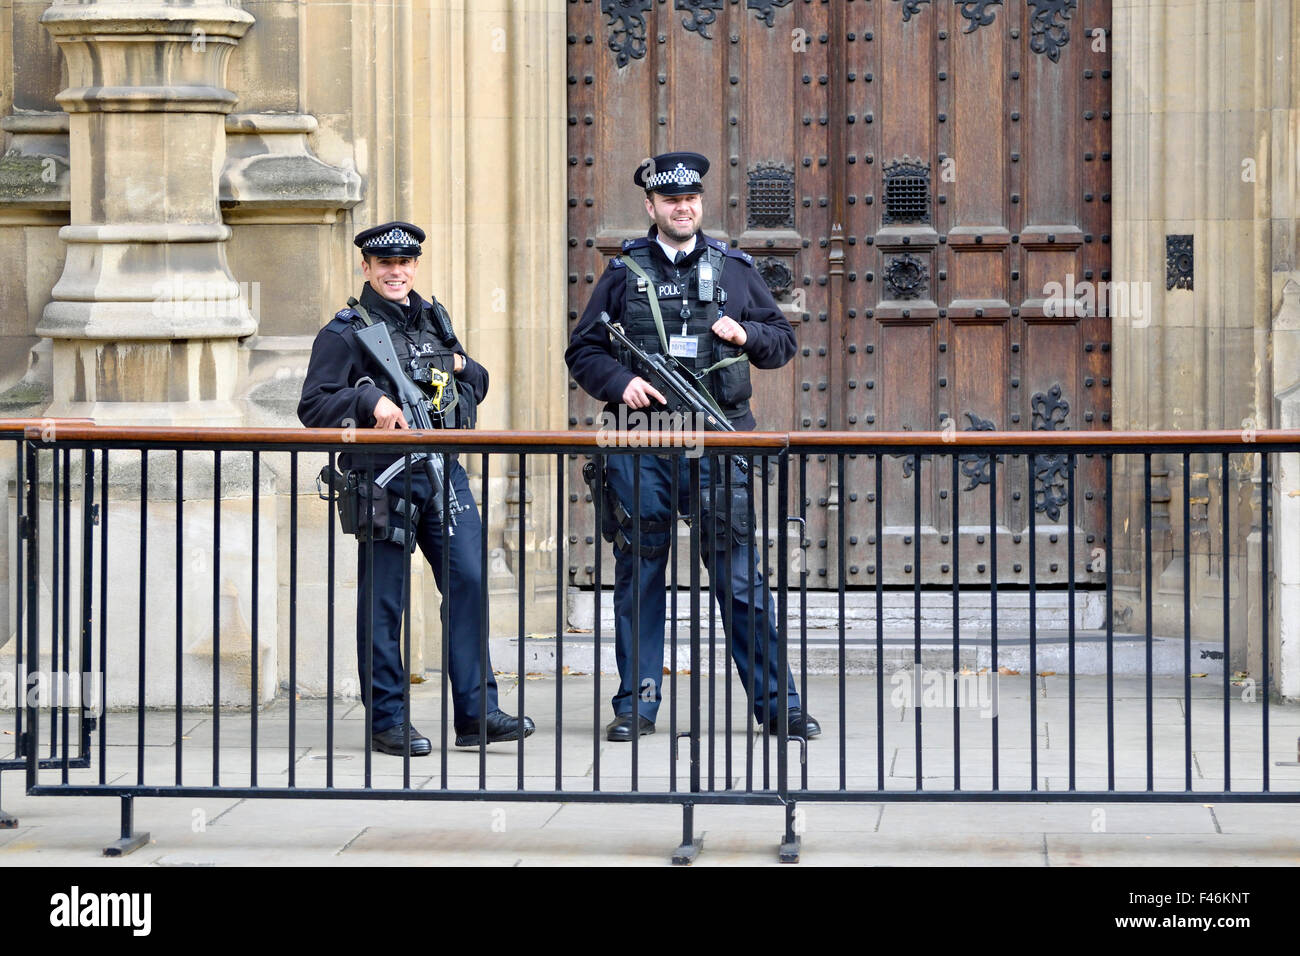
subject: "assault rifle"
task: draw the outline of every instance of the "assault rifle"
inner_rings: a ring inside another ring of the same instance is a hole
[[[644,379],[667,399],[664,407],[670,412],[682,415],[685,421],[700,421],[706,430],[732,433],[736,430],[705,390],[694,373],[669,354],[647,354],[632,341],[618,324],[613,323],[606,312],[601,312],[597,320],[612,338],[626,353],[632,371]],[[747,460],[742,457],[734,459],[741,470],[747,470]]]
[[[387,325],[381,321],[354,332],[355,336],[370,355],[387,373],[394,386],[403,415],[409,427],[422,430],[431,430],[433,426],[426,403],[426,396],[401,368]],[[409,456],[410,462],[423,462],[433,490],[433,508],[440,520],[448,518],[448,534],[454,534],[455,515],[460,509],[454,486],[447,486],[451,515],[443,516],[443,499],[445,479],[442,456],[419,451]],[[395,460],[375,481],[376,486],[384,487],[405,468],[406,457]]]

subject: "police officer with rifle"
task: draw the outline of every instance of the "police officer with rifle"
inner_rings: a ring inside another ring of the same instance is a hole
[[[409,741],[405,739],[404,687],[406,678],[400,643],[406,563],[417,544],[432,567],[449,619],[448,657],[457,746],[478,746],[484,733],[488,743],[513,740],[533,733],[533,721],[501,712],[490,661],[481,651],[481,522],[463,468],[453,456],[445,475],[443,454],[414,451],[409,455],[340,455],[342,474],[321,474],[335,495],[344,530],[358,536],[357,666],[371,721],[371,748],[382,753],[421,756],[431,753],[431,741],[412,727]],[[412,287],[425,232],[408,222],[391,222],[360,232],[355,238],[366,283],[359,297],[338,313],[316,336],[297,412],[307,427],[472,428],[488,388],[488,372],[461,347],[442,304],[423,300]],[[443,575],[443,521],[448,522],[448,580]],[[480,700],[480,680],[485,671],[487,695]],[[412,465],[409,477],[401,472],[408,459]],[[404,497],[408,479],[412,496]]]
[[[645,191],[645,208],[652,223],[647,236],[626,242],[599,280],[570,341],[565,358],[574,380],[593,397],[606,402],[606,420],[633,421],[644,410],[676,413],[683,407],[673,388],[665,395],[666,368],[704,397],[719,423],[710,424],[708,413],[694,421],[694,428],[754,430],[749,367],[780,368],[796,354],[795,333],[746,254],[702,233],[702,181],[710,162],[697,153],[673,152],[649,159],[634,172],[634,183]],[[654,731],[659,706],[664,656],[665,580],[673,504],[680,515],[690,514],[688,460],[683,456],[610,454],[602,475],[587,470],[594,496],[605,495],[603,537],[614,543],[616,656],[620,678],[606,739],[623,742]],[[730,611],[733,657],[755,718],[777,732],[781,690],[774,602],[766,594],[754,541],[754,515],[748,506],[749,474],[732,458],[731,503],[725,499],[725,475],[715,473],[716,459],[701,461],[702,555],[725,623]],[[788,735],[809,738],[821,733],[818,722],[802,708],[792,677],[787,674]],[[634,481],[640,463],[640,575],[635,561]],[[639,661],[632,660],[634,594],[639,592]],[[670,502],[671,468],[678,468],[680,500]],[[751,648],[756,672],[749,672]]]

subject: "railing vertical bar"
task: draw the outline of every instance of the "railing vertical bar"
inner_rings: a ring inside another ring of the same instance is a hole
[[[333,788],[334,752],[334,714],[335,622],[334,606],[336,573],[335,562],[336,549],[335,530],[337,495],[331,486],[328,496],[327,507],[327,536],[326,589],[327,593],[326,624],[326,783],[327,788]],[[336,454],[334,450],[328,452],[328,473],[331,477],[337,473]]]
[[[26,596],[24,585],[27,579],[25,573],[26,550],[20,534],[15,544],[16,586],[15,591],[15,657],[14,680],[15,691],[20,695],[16,701],[14,711],[15,757],[25,757],[24,744],[24,708],[21,704],[21,696],[25,694],[24,656],[25,652],[25,618]],[[26,450],[23,440],[14,440],[15,464],[15,512],[16,528],[23,529],[27,526],[26,485]]]
[[[952,575],[953,683],[954,689],[953,732],[954,790],[961,791],[961,755],[960,742],[962,698],[959,692],[960,654],[960,529],[959,508],[960,488],[959,455],[950,455],[952,508],[951,525]]]
[[[175,779],[177,787],[182,784],[183,770],[183,662],[184,658],[183,639],[183,590],[184,586],[183,563],[184,546],[183,538],[184,526],[183,451],[179,446],[176,450],[175,531],[174,573],[175,577],[175,715],[174,726],[175,748]]]
[[[555,731],[555,788],[558,792],[562,788],[563,762],[562,758],[563,728],[563,702],[565,607],[565,535],[567,531],[565,500],[565,458],[563,453],[557,453],[555,458],[556,470],[556,503],[555,530],[556,552],[555,562],[556,572],[556,655],[555,672],[556,676]],[[599,542],[599,530],[597,528],[592,541]]]
[[[670,670],[669,681],[669,731],[670,749],[669,772],[669,790],[675,792],[677,788],[677,762],[675,758],[678,720],[677,700],[678,642],[678,552],[676,524],[680,490],[680,478],[677,459],[673,459],[670,467],[669,484],[668,544],[669,618],[667,624],[669,635]],[[714,786],[710,777],[709,788]]]
[[[726,554],[728,569],[733,555],[729,546],[732,509],[730,497],[731,487],[730,462],[728,458],[710,456],[710,508],[705,518],[710,524],[710,533],[704,546],[707,552],[705,557],[710,569],[711,594],[708,604],[708,658],[709,678],[707,698],[707,791],[716,790],[716,705],[717,683],[715,670],[716,658],[716,616],[714,612],[714,602],[719,604],[724,615],[731,586],[719,580],[721,576],[717,574],[719,555]],[[720,547],[718,518],[720,510],[718,504],[720,485],[727,503],[725,507],[726,519],[724,534],[727,544]],[[730,633],[724,634],[724,647],[730,643]],[[725,469],[719,482],[719,468]],[[724,679],[724,688],[730,682]],[[675,459],[672,470],[676,470]]]
[[[403,711],[402,734],[402,789],[410,789],[411,729],[411,681],[413,666],[411,651],[411,612],[412,608],[410,555],[406,554],[402,561],[402,593],[401,598],[402,618],[402,675],[403,679],[402,700]],[[413,499],[411,470],[413,464],[410,452],[403,454],[402,482],[403,500],[407,505],[403,510],[402,521],[403,531],[406,536],[402,546],[409,549],[408,541],[417,533],[411,522],[409,506]]]
[[[690,621],[689,632],[691,668],[690,673],[690,793],[701,792],[701,749],[700,745],[701,723],[701,677],[700,673],[701,635],[700,625],[701,603],[701,577],[702,495],[700,458],[690,458],[688,469],[689,501],[691,509],[690,552]],[[634,722],[633,739],[637,738],[638,730]]]
[[[593,629],[593,647],[594,659],[593,674],[592,765],[593,791],[600,792],[600,760],[601,748],[600,739],[602,644],[602,607],[603,595],[602,562],[603,546],[602,529],[604,525],[604,496],[602,484],[593,495],[595,518],[593,540],[594,544]],[[606,459],[602,454],[593,457],[597,468],[597,474],[606,481]],[[698,669],[693,662],[692,669]],[[636,727],[639,732],[639,723]]]
[[[71,609],[70,600],[72,587],[71,570],[72,565],[71,536],[72,517],[71,508],[72,489],[71,484],[71,449],[66,447],[62,450],[63,462],[63,487],[62,506],[63,510],[62,611],[62,656],[61,667],[55,666],[52,671],[60,675],[51,713],[58,713],[60,719],[62,738],[60,742],[62,782],[67,784],[70,759],[70,716],[67,697],[61,692],[65,687],[70,672],[71,620]]]
[[[1030,791],[1038,790],[1037,705],[1038,694],[1037,637],[1037,541],[1036,518],[1037,510],[1036,467],[1036,454],[1032,450],[1027,454],[1028,464],[1028,577],[1030,680],[1029,710],[1030,716]]]
[[[997,488],[997,454],[989,453],[989,492],[990,514],[989,518],[990,552],[989,566],[990,572],[990,603],[991,657],[990,674],[993,690],[991,697],[993,708],[991,720],[991,765],[992,789],[996,792],[999,788],[999,718],[997,709],[998,689],[1000,681],[998,647],[999,628],[998,621],[998,565]]]
[[[140,503],[138,613],[137,710],[137,785],[144,785],[146,678],[146,638],[147,550],[148,450],[141,449],[140,478],[141,486]]]
[[[761,595],[754,595],[751,586],[751,597],[757,597],[762,603],[762,679],[763,693],[762,720],[764,727],[763,774],[763,790],[771,789],[770,772],[771,749],[768,743],[772,736],[770,728],[774,716],[772,712],[772,695],[767,693],[767,679],[771,668],[776,662],[770,659],[775,650],[769,637],[773,629],[769,609],[772,605],[768,575],[769,571],[768,544],[770,531],[769,518],[769,501],[770,495],[769,472],[770,458],[765,455],[761,458],[762,502],[762,523]],[[746,570],[747,577],[752,583],[755,558],[751,549],[757,545],[758,536],[751,525],[751,541]],[[757,623],[750,629],[751,641],[758,640],[759,629]],[[751,619],[757,621],[757,610],[751,600]],[[777,692],[783,699],[787,694],[787,688],[778,686]],[[783,729],[778,735],[778,748],[782,747],[780,740],[786,734]],[[751,478],[750,488],[753,493],[753,483]]]
[[[256,787],[258,779],[258,734],[259,728],[258,715],[260,700],[259,663],[260,531],[260,453],[253,450],[251,477],[252,491],[251,514],[251,620],[250,624],[251,644],[250,673],[251,688],[250,715],[250,786]]]
[[[212,601],[213,662],[220,661],[221,636],[220,592],[221,588],[221,512],[222,490],[222,451],[216,448],[213,454],[213,554]],[[212,750],[212,763],[213,787],[220,785],[220,728],[221,708],[220,685],[220,666],[214,666],[212,672],[213,737]],[[333,606],[332,577],[331,575],[330,616],[332,622]]]
[[[808,671],[807,650],[808,629],[807,552],[805,544],[807,528],[807,454],[799,454],[799,488],[800,502],[799,506],[800,552],[799,579],[801,615],[800,624],[800,699],[804,707],[808,707]],[[808,760],[801,760],[801,788],[806,790],[808,786]]]
[[[922,458],[918,452],[912,455],[913,471],[913,510],[914,514],[913,547],[914,646],[912,684],[914,689],[919,686],[922,666],[922,626],[920,545],[921,523],[921,472]],[[923,739],[921,702],[918,695],[913,692],[911,701],[914,717],[914,748],[915,790],[923,790]]]
[[[106,766],[107,726],[107,686],[108,632],[107,628],[108,608],[108,537],[110,504],[109,495],[109,450],[106,446],[100,454],[101,483],[100,554],[99,660],[99,705],[97,719],[99,742],[98,769],[98,783],[103,786],[107,780]],[[21,474],[20,470],[19,495],[21,500]],[[20,557],[24,551],[19,548]],[[21,640],[18,644],[21,650]]]
[[[27,661],[39,669],[39,619],[40,519],[38,454],[36,442],[28,441],[25,447],[26,462],[25,475],[27,486],[18,490],[27,496],[26,513],[28,526],[25,566],[27,570],[26,587]],[[27,714],[27,745],[23,752],[26,757],[26,786],[29,791],[37,785],[40,754],[40,724],[36,701],[30,693],[35,675],[25,674],[23,683]]]
[[[525,600],[527,555],[526,548],[527,490],[527,455],[521,452],[518,457],[518,495],[519,499],[517,583],[517,615],[519,695],[518,718],[520,722],[517,751],[517,790],[525,790],[525,736],[521,725],[526,711],[526,664],[525,660],[526,628]],[[488,668],[482,667],[484,674]],[[557,673],[556,680],[561,676]]]
[[[778,662],[777,673],[778,715],[777,788],[782,799],[788,801],[789,794],[788,763],[789,699],[788,688],[790,677],[788,671],[788,544],[786,529],[788,515],[789,471],[788,451],[782,450],[778,459],[777,544],[777,645]],[[767,521],[767,484],[765,480],[764,521]],[[765,595],[765,608],[770,606],[770,598]],[[765,566],[764,580],[766,585],[768,571]]]
[[[1115,756],[1114,697],[1113,681],[1114,675],[1114,590],[1113,571],[1114,565],[1113,496],[1114,481],[1113,468],[1113,454],[1107,453],[1105,457],[1105,513],[1106,535],[1105,584],[1106,598],[1105,625],[1106,635],[1106,677],[1108,790],[1113,791],[1115,787]]]
[[[1193,788],[1192,777],[1193,769],[1192,738],[1191,653],[1191,514],[1190,510],[1191,490],[1190,453],[1184,453],[1182,457],[1183,477],[1183,637],[1184,695],[1185,789],[1190,792]]]
[[[481,454],[481,497],[480,502],[482,530],[480,552],[480,575],[482,583],[480,598],[480,642],[479,659],[480,683],[479,696],[480,706],[479,759],[479,790],[486,789],[486,752],[488,734],[486,725],[487,677],[487,663],[490,659],[489,646],[490,624],[489,620],[488,571],[488,542],[490,538],[489,517],[490,471],[490,454],[485,452]],[[451,475],[449,470],[444,469],[444,488],[450,488]],[[524,715],[522,711],[518,714],[522,734],[522,722]],[[525,676],[521,674],[517,677],[521,683]]]
[[[1223,637],[1221,658],[1223,669],[1222,685],[1223,697],[1224,759],[1224,791],[1228,793],[1231,789],[1230,777],[1231,763],[1230,730],[1230,692],[1229,688],[1230,666],[1230,633],[1231,627],[1230,604],[1230,462],[1228,453],[1222,453],[1221,458],[1221,501],[1222,601]]]
[[[1263,450],[1260,454],[1261,460],[1260,505],[1261,523],[1261,677],[1263,684],[1261,694],[1262,708],[1262,790],[1267,793],[1270,788],[1269,703],[1269,689],[1270,601],[1271,597],[1269,551],[1269,513],[1271,502],[1269,453]],[[1227,661],[1225,657],[1224,666],[1227,671]]]
[[[724,598],[722,612],[724,627],[724,659],[723,663],[724,685],[724,789],[732,789],[734,752],[731,738],[734,706],[731,681],[734,643],[733,632],[735,611],[734,576],[729,573],[736,559],[734,539],[729,530],[724,533],[725,563],[727,584],[721,593]],[[735,522],[731,459],[728,455],[724,480],[726,501],[726,529],[733,528]],[[712,757],[710,757],[709,789],[714,789]],[[711,642],[710,671],[714,666]],[[713,537],[716,542],[717,532],[716,524]],[[710,740],[710,755],[714,744]],[[712,482],[710,487],[716,487],[716,482]],[[713,736],[712,724],[709,737]],[[710,554],[710,561],[716,560]],[[712,606],[709,613],[712,620]],[[715,543],[714,552],[718,550]]]
[[[1071,453],[1067,460],[1067,626],[1069,682],[1068,727],[1068,745],[1069,783],[1068,788],[1072,793],[1076,788],[1077,746],[1076,725],[1077,709],[1075,623],[1075,519],[1076,515],[1075,480],[1077,457]]]
[[[630,790],[634,792],[638,789],[640,705],[642,694],[640,663],[640,634],[641,601],[640,586],[642,571],[641,471],[642,455],[634,455],[633,482],[633,581],[637,583],[633,588],[632,615],[632,650],[633,690],[631,718],[631,775]]]
[[[374,561],[374,539],[370,529],[374,529],[374,500],[370,491],[373,487],[374,477],[373,460],[367,456],[363,478],[368,493],[364,496],[366,513],[364,527],[368,529],[359,556],[365,571],[365,582],[364,592],[358,595],[358,602],[365,608],[362,635],[361,657],[365,663],[365,670],[360,688],[365,712],[363,773],[365,789],[371,789],[373,760],[373,677],[374,657],[373,653],[375,598]]]
[[[61,511],[61,449],[56,446],[51,453],[51,569],[50,584],[51,596],[50,605],[51,641],[48,674],[57,673],[61,628],[61,595],[63,590],[61,568],[66,556],[66,549],[61,548],[63,519]],[[58,707],[49,707],[49,725],[50,739],[48,758],[56,758],[59,738]],[[31,657],[32,665],[39,671],[40,661],[38,654]]]
[[[1146,778],[1148,791],[1154,789],[1153,698],[1153,596],[1152,592],[1153,574],[1152,463],[1151,453],[1144,453],[1144,507],[1145,551],[1144,570],[1145,592],[1145,651],[1146,753]]]
[[[83,476],[82,510],[81,577],[79,594],[81,599],[79,652],[80,664],[75,691],[79,712],[78,725],[79,747],[78,762],[89,762],[91,733],[87,710],[91,669],[92,669],[93,623],[94,548],[93,531],[95,520],[95,482],[94,453],[89,447],[83,450],[82,472]]]
[[[885,573],[883,561],[883,453],[877,452],[875,456],[874,494],[875,516],[875,572],[876,678],[876,728],[877,762],[877,790],[885,790],[884,701],[883,580]]]
[[[297,629],[298,525],[298,451],[291,451],[290,458],[289,597],[289,685],[288,695],[289,717],[288,760],[288,787],[293,788],[296,784],[296,715],[297,687]]]
[[[756,734],[754,730],[754,717],[760,712],[757,699],[758,675],[756,668],[756,645],[759,643],[755,634],[754,592],[752,578],[752,568],[746,568],[747,590],[747,619],[750,637],[747,658],[749,678],[749,685],[747,689],[747,705],[750,711],[746,713],[747,739],[747,769],[746,792],[752,792],[754,788],[754,751]],[[746,500],[747,514],[754,514],[753,477],[754,472],[752,456],[747,456],[750,479],[747,487]],[[759,727],[758,734],[763,735],[763,747],[767,748],[766,725]],[[753,556],[751,552],[747,557],[752,564]]]
[[[837,681],[839,716],[839,790],[847,790],[847,692],[845,672],[846,656],[846,513],[847,491],[845,483],[845,455],[841,452],[836,454],[837,496],[837,548],[838,670]]]
[[[451,695],[449,680],[450,608],[452,600],[451,586],[447,583],[448,592],[442,596],[439,615],[441,634],[440,667],[440,788],[446,790],[449,785],[449,752],[448,701]],[[442,523],[439,532],[441,543],[441,568],[443,581],[450,582],[450,533],[452,456],[444,452],[443,457]],[[486,577],[482,587],[487,588]]]
[[[448,699],[450,695],[449,684],[450,607],[452,599],[450,584],[446,584],[449,593],[443,594],[439,613],[441,635],[440,666],[440,721],[439,725],[440,745],[440,789],[448,789],[449,759]],[[444,453],[443,458],[442,522],[439,531],[441,542],[441,563],[442,581],[450,582],[450,508],[452,461],[450,453]]]

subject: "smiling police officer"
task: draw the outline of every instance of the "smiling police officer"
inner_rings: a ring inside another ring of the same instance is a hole
[[[490,660],[480,656],[481,600],[481,521],[463,468],[455,458],[445,478],[454,490],[454,529],[448,540],[449,579],[444,581],[441,500],[424,468],[411,468],[411,501],[402,501],[407,478],[401,474],[376,491],[372,480],[401,456],[341,456],[340,466],[355,468],[344,485],[374,495],[380,507],[363,502],[357,520],[382,512],[390,516],[384,529],[376,521],[359,535],[357,633],[358,669],[363,688],[368,684],[366,634],[372,633],[373,678],[370,697],[371,749],[398,755],[409,750],[403,736],[405,674],[399,644],[407,556],[417,543],[431,566],[445,605],[450,594],[448,654],[457,746],[478,746],[483,732],[490,744],[532,734],[534,722],[501,712]],[[385,323],[403,368],[428,396],[426,406],[435,427],[472,428],[488,387],[488,372],[468,355],[455,336],[447,312],[437,300],[425,301],[411,288],[426,233],[408,222],[391,222],[360,232],[355,238],[366,283],[359,298],[337,314],[316,336],[298,410],[299,419],[308,427],[368,427],[399,430],[408,426],[386,370],[365,351],[354,333],[374,323]],[[429,755],[431,741],[411,727],[410,756]],[[414,541],[405,540],[403,513],[414,515]],[[480,700],[480,678],[486,670],[487,700]],[[373,560],[373,602],[369,569]]]
[[[618,421],[632,421],[626,410],[654,409],[665,397],[622,363],[597,318],[605,311],[644,352],[673,354],[706,382],[710,394],[737,430],[754,430],[749,367],[780,368],[796,354],[795,333],[747,254],[701,233],[702,181],[710,162],[697,152],[673,152],[655,157],[638,168],[633,179],[645,192],[645,209],[652,223],[647,236],[626,242],[599,280],[565,354],[575,381],[593,397],[607,402],[606,412]],[[671,468],[679,468],[678,514],[690,514],[687,458],[618,454],[608,456],[604,479],[608,503],[604,513],[618,516],[619,529],[601,529],[615,547],[616,656],[621,682],[613,701],[615,719],[607,728],[607,740],[630,741],[634,733],[651,734],[660,702],[665,618],[665,573],[669,552]],[[779,716],[779,660],[773,601],[762,602],[764,584],[754,547],[754,517],[748,506],[748,473],[733,465],[731,505],[722,500],[724,477],[712,475],[713,460],[701,462],[702,552],[725,623],[730,600],[733,657],[754,715],[776,733]],[[822,731],[815,719],[804,713],[792,677],[787,677],[788,734],[811,739]],[[632,549],[635,469],[640,467],[640,577]],[[632,661],[634,595],[639,590],[639,661]],[[751,643],[757,670],[765,662],[766,674],[749,671]]]

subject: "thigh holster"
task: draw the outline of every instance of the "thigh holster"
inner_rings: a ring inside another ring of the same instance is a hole
[[[416,547],[416,532],[419,522],[419,510],[414,503],[390,494],[388,490],[365,479],[364,475],[355,471],[331,473],[327,464],[317,477],[318,494],[324,501],[334,497],[343,533],[354,535],[360,541],[391,541],[404,547],[411,554]]]
[[[603,539],[625,553],[633,553],[632,540],[636,531],[634,519],[609,486],[601,467],[594,461],[588,461],[583,468],[584,479],[589,488],[594,506],[598,496],[604,501],[600,532]],[[669,522],[643,518],[640,523],[641,534],[667,534],[671,528]],[[666,539],[662,544],[653,546],[642,543],[639,554],[646,558],[656,558],[666,554],[669,549],[669,543]]]

